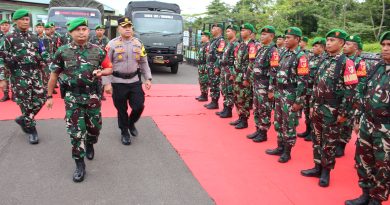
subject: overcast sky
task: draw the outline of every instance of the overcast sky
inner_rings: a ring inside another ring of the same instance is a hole
[[[206,11],[206,6],[212,1],[210,0],[159,0],[162,2],[175,3],[179,5],[182,11],[182,14],[193,14],[202,13]],[[122,14],[124,14],[125,9],[130,1],[118,0],[97,0],[100,1],[100,2],[117,10]],[[239,0],[221,0],[224,2],[228,4],[233,6]]]

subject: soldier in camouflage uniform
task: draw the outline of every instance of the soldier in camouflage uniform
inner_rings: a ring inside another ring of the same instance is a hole
[[[44,23],[40,22],[36,24],[35,27],[35,33],[38,37],[39,39],[43,39],[44,35]]]
[[[39,45],[39,41],[37,36],[28,31],[30,22],[29,11],[24,9],[21,9],[14,12],[13,18],[17,25],[14,31],[4,36],[1,47],[5,56],[4,61],[0,60],[0,70],[3,72],[0,75],[10,75],[11,84],[14,91],[16,103],[19,105],[22,115],[15,120],[21,127],[24,132],[28,134],[30,144],[38,144],[38,134],[36,128],[36,124],[35,117],[42,107],[46,99],[41,75],[42,75],[41,67],[43,63],[41,55],[42,48]],[[6,83],[4,80],[0,82],[0,87],[4,87]]]
[[[304,137],[306,142],[307,141],[311,141],[314,135],[312,122],[310,116],[310,101],[312,94],[313,90],[313,86],[315,77],[318,72],[318,64],[321,60],[323,58],[326,44],[326,39],[324,38],[319,37],[315,38],[312,44],[313,49],[313,53],[309,58],[309,63],[310,73],[308,79],[307,78],[306,96],[303,109],[305,116],[305,120],[306,130],[302,133],[298,133],[297,136],[300,137]]]
[[[229,25],[226,30],[226,35],[228,39],[228,42],[224,50],[221,62],[222,69],[221,70],[221,90],[223,97],[223,103],[224,107],[222,111],[215,113],[222,118],[227,118],[232,117],[232,109],[234,105],[233,86],[233,81],[229,79],[234,68],[234,52],[239,43],[236,37],[236,32],[239,31],[239,27],[235,25]]]
[[[250,38],[250,34],[254,32],[254,27],[251,23],[246,23],[241,26],[241,32],[242,42],[237,46],[234,54],[235,56],[235,66],[232,73],[231,80],[234,80],[233,92],[234,96],[234,101],[239,117],[239,119],[229,123],[237,129],[242,129],[248,127],[248,119],[250,115],[250,110],[252,107],[253,97],[253,93],[252,86],[250,82],[253,82],[250,75],[251,71],[253,67],[257,52],[255,42]]]
[[[356,88],[356,92],[364,87],[367,75],[367,67],[365,61],[361,57],[357,56],[358,48],[361,43],[361,39],[358,35],[354,35],[348,37],[344,46],[343,51],[346,56],[354,62],[357,75],[359,82]],[[354,121],[354,116],[352,116],[341,125],[340,140],[336,148],[336,154],[335,152],[336,157],[340,157],[344,156],[344,153],[346,145],[351,139]],[[352,102],[354,106],[349,108],[354,110],[348,112],[354,113],[354,111],[357,107],[357,101],[360,97],[355,97],[354,101]]]
[[[253,77],[253,95],[254,119],[256,126],[256,130],[253,134],[247,135],[247,138],[251,139],[255,142],[262,142],[267,140],[267,132],[271,125],[271,110],[272,112],[271,102],[268,97],[269,88],[270,84],[270,76],[271,68],[275,68],[279,66],[279,54],[273,40],[275,36],[275,28],[272,26],[264,26],[259,32],[261,35],[261,40],[262,46],[258,52],[256,57],[254,66],[251,74]]]
[[[42,53],[42,57],[45,62],[47,66],[43,69],[42,78],[45,86],[47,89],[48,79],[49,81],[51,70],[50,72],[49,66],[52,61],[53,56],[57,49],[56,45],[53,39],[54,36],[53,35],[52,27],[54,27],[54,24],[48,23],[47,22],[44,26],[45,29],[45,33],[42,39],[42,42],[44,46],[44,49]]]
[[[279,53],[280,56],[286,49],[284,45],[284,40],[285,36],[282,34],[280,34],[276,36],[276,43],[277,49]]]
[[[208,78],[207,57],[209,49],[211,33],[207,31],[203,31],[201,34],[201,44],[197,53],[198,63],[198,80],[200,87],[201,95],[195,98],[197,100],[201,102],[208,101]]]
[[[109,39],[104,35],[105,31],[105,29],[104,25],[98,25],[95,27],[96,35],[92,36],[90,40],[90,43],[97,45],[103,50],[104,50],[109,41]]]
[[[335,163],[335,150],[340,138],[340,125],[348,119],[352,113],[349,113],[356,84],[358,83],[355,67],[353,61],[349,60],[342,52],[343,46],[348,35],[344,30],[334,29],[326,34],[327,41],[326,49],[328,53],[318,66],[318,71],[314,81],[313,94],[311,100],[311,106],[313,107],[310,111],[315,133],[313,140],[313,151],[315,167],[311,169],[301,171],[301,175],[309,177],[320,177],[319,186],[324,187],[329,186],[330,174],[331,169],[334,169]]]
[[[380,42],[382,47],[382,60],[371,70],[366,78],[367,82],[362,91],[359,106],[361,118],[356,118],[355,131],[359,132],[356,144],[356,149],[355,158],[357,171],[359,178],[359,186],[363,189],[363,194],[359,197],[355,199],[346,201],[345,205],[361,205],[365,204],[372,205],[380,205],[382,201],[388,201],[390,186],[390,31],[386,31],[380,38]]]
[[[296,127],[298,124],[298,119],[297,114],[299,110],[301,110],[304,101],[306,77],[309,74],[308,61],[306,56],[299,46],[299,42],[302,36],[302,30],[296,27],[290,27],[285,31],[286,39],[285,41],[287,50],[280,56],[279,66],[274,77],[271,75],[270,98],[275,98],[275,108],[274,125],[278,137],[277,142],[278,146],[274,149],[270,149],[266,150],[266,153],[272,155],[279,155],[280,157],[278,161],[281,163],[287,163],[291,158],[291,150],[296,141]]]
[[[204,106],[208,109],[219,109],[218,102],[220,95],[220,77],[221,67],[220,62],[225,46],[225,42],[223,38],[222,32],[223,26],[222,24],[214,24],[211,31],[213,38],[210,43],[210,47],[207,58],[207,62],[209,78],[210,94],[212,101]]]
[[[10,23],[9,21],[4,19],[0,21],[0,46],[3,39],[2,39],[10,30]],[[3,91],[4,95],[3,96],[0,100],[0,102],[4,102],[10,100],[9,91],[8,79],[6,79],[4,75],[0,75],[0,80],[7,80],[7,85],[4,86]],[[4,61],[4,52],[3,54],[0,50],[0,59],[1,57]],[[2,73],[1,71],[0,69],[0,73]]]
[[[310,57],[310,52],[311,54],[310,50],[307,49],[307,45],[309,41],[308,37],[304,36],[304,38],[303,36],[299,44],[299,45],[304,52],[309,59]]]
[[[88,36],[89,32],[87,19],[83,18],[76,18],[70,22],[68,29],[75,41],[59,48],[55,54],[50,69],[52,72],[50,77],[48,89],[47,104],[48,108],[52,108],[53,105],[52,94],[59,75],[61,73],[66,77],[63,83],[67,86],[64,100],[65,102],[67,131],[71,138],[72,150],[72,157],[76,162],[76,169],[73,176],[73,181],[78,182],[84,181],[85,169],[84,156],[91,160],[94,158],[94,151],[93,144],[97,143],[102,124],[101,111],[101,86],[98,79],[103,76],[112,74],[112,66],[104,51],[97,46],[88,42]],[[80,145],[84,144],[85,149]]]

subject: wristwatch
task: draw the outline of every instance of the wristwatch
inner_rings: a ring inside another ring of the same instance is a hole
[[[45,98],[50,99],[54,98],[53,97],[52,95],[49,95]]]

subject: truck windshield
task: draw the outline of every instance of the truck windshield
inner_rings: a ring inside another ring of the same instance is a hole
[[[165,14],[140,13],[136,13],[133,18],[134,28],[136,32],[143,34],[153,33],[174,34],[181,34],[183,29],[183,24],[182,17],[177,15]]]
[[[101,16],[99,12],[92,10],[81,10],[61,9],[54,9],[49,11],[48,21],[53,22],[55,22],[57,27],[59,31],[65,31],[66,29],[66,22],[67,22],[76,18],[80,17],[84,17],[88,19],[88,25],[90,29],[94,29],[101,21]]]

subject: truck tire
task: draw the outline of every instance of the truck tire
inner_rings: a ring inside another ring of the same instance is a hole
[[[177,62],[176,65],[175,63],[172,67],[171,65],[171,73],[176,74],[177,74],[179,66]]]

